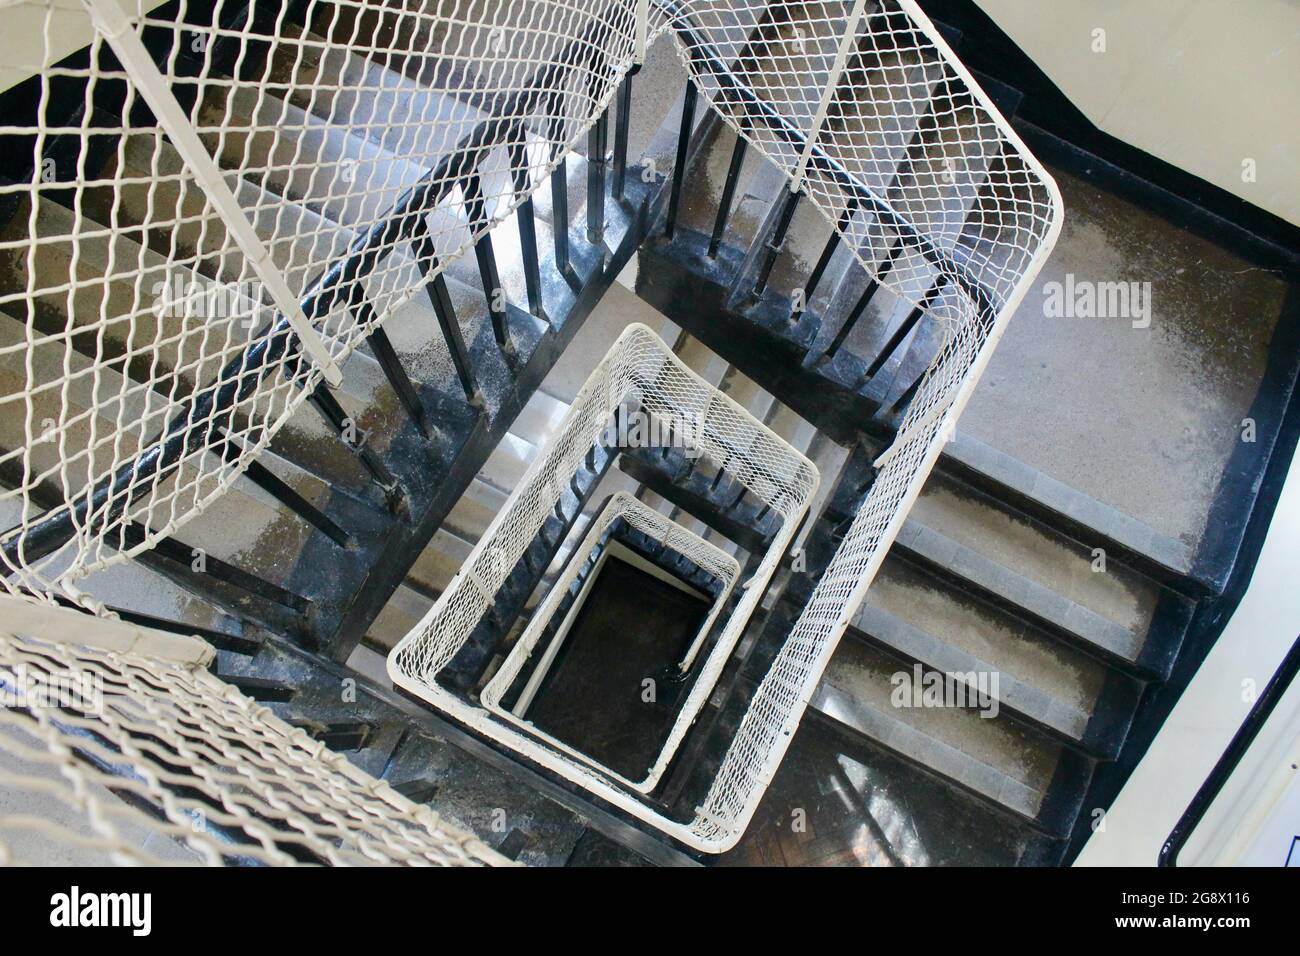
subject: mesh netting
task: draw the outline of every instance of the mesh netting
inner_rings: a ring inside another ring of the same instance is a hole
[[[92,23],[91,10],[117,4],[0,0],[8,28],[30,36],[25,59],[3,65],[13,109],[0,118],[0,147],[9,175],[0,181],[0,502],[6,587],[77,594],[73,583],[87,573],[158,542],[210,503],[289,420],[324,374],[303,352],[302,328],[338,364],[382,321],[533,191],[605,107],[632,58],[635,2],[624,2],[314,2],[296,5],[308,29],[288,19],[292,4],[173,2],[131,18],[124,40],[142,38],[199,149],[194,156],[163,122],[144,67]],[[149,531],[144,542],[130,543],[130,522]],[[220,171],[213,184],[204,180],[205,165]]]
[[[606,105],[636,56],[638,8],[649,9],[649,34],[670,30],[697,85],[716,110],[828,218],[865,269],[944,328],[944,338],[849,534],[759,693],[694,824],[670,831],[705,850],[733,843],[756,804],[828,659],[1016,304],[1055,240],[1061,210],[1056,188],[911,0],[765,3],[760,0],[337,0],[290,5],[175,2],[94,26],[87,10],[121,10],[108,0],[0,0],[8,29],[32,37],[25,58],[2,65],[5,110],[0,124],[0,515],[16,526],[1,538],[6,588],[78,594],[81,576],[159,541],[208,505],[293,416],[305,397],[405,300],[534,190]],[[481,616],[484,590],[521,543],[511,536],[499,553],[475,552],[447,621],[409,646],[401,668],[422,683],[445,664],[465,623]],[[752,474],[770,493],[797,476]],[[568,771],[614,792],[604,779],[567,764]],[[148,531],[133,549],[129,526]]]
[[[534,613],[529,624],[493,678],[480,693],[481,704],[498,716],[519,726],[524,723],[499,703],[529,661],[538,643],[579,576],[584,573],[586,560],[613,524],[620,520],[695,565],[721,584],[695,639],[682,661],[680,670],[689,671],[700,643],[706,638],[732,591],[742,569],[735,558],[624,492],[617,492],[591,525],[574,552],[575,556]],[[554,737],[531,728],[533,734],[573,757],[592,763],[619,783],[643,793],[654,789],[713,688],[730,651],[719,640],[702,669],[713,678],[707,687],[698,680],[675,718],[666,741],[644,778],[633,781],[597,763]]]
[[[733,3],[722,0],[664,0],[692,74],[724,118],[804,190],[875,280],[925,311],[944,331],[942,343],[908,406],[893,444],[877,461],[878,473],[845,538],[751,703],[691,830],[694,841],[717,851],[737,841],[789,744],[809,698],[940,452],[1000,335],[1059,233],[1061,205],[1055,183],[1026,149],[912,0],[883,2]]]
[[[365,773],[204,669],[212,651],[198,641],[0,597],[0,797],[0,863],[155,864],[163,863],[250,864],[484,865],[508,863],[491,849]]]
[[[659,433],[670,435],[768,508],[780,523],[703,665],[681,714],[699,712],[789,544],[819,482],[818,472],[810,461],[723,393],[691,370],[646,326],[631,323],[590,375],[560,426],[434,606],[388,656],[388,672],[396,684],[513,749],[670,831],[683,830],[609,775],[555,747],[520,733],[488,710],[440,686],[437,676],[465,645],[526,549],[531,545],[594,446],[603,443],[616,410],[642,413],[658,424]],[[690,724],[682,719],[670,742],[674,748]]]

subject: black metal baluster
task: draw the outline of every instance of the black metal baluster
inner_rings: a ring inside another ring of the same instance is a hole
[[[917,376],[912,383],[891,406],[889,411],[895,415],[900,415],[906,412],[907,407],[915,396],[924,378],[924,370],[917,374]]]
[[[686,164],[690,138],[694,125],[694,119],[697,97],[697,90],[693,80],[687,80],[681,117],[669,203],[666,219],[665,234],[670,240],[674,234]]]
[[[170,620],[110,605],[108,609],[122,620],[159,630],[189,636],[198,636],[218,649],[245,656],[255,656],[263,646],[262,641],[257,639],[191,624],[187,622]]]
[[[765,242],[765,248],[753,291],[754,296],[760,296],[765,289],[776,260],[783,248],[785,239],[802,193],[796,190],[791,192],[787,189],[774,232]]]
[[[530,194],[520,204],[517,213],[526,290],[530,313],[544,321],[548,321],[543,306],[534,207]],[[517,196],[526,193],[530,184],[526,131],[522,125],[517,128],[518,139],[511,143],[510,149],[514,188]]]
[[[842,233],[846,231],[860,203],[854,198],[850,197],[838,220],[835,228],[825,245],[813,270],[804,286],[801,307],[792,308],[791,323],[797,323],[810,302],[841,240]]]
[[[737,134],[729,164],[723,191],[708,248],[708,255],[711,259],[716,256],[729,216],[747,148],[747,140],[742,136]]]
[[[881,283],[891,272],[898,256],[903,250],[901,243],[891,249],[889,254],[860,296],[828,346],[822,354],[812,358],[828,361],[833,360],[839,349],[850,335],[871,299],[880,287]]]
[[[301,495],[291,486],[255,458],[251,458],[247,461],[244,474],[247,478],[298,516],[319,530],[341,547],[348,547],[352,537],[324,513]],[[216,450],[226,462],[233,463],[239,461],[242,451],[227,435],[216,440]]]
[[[322,385],[315,388],[310,400],[334,430],[336,435],[356,454],[363,465],[388,496],[400,493],[397,481],[377,454],[365,444],[365,437],[349,439],[348,433],[359,431],[359,427],[349,416],[330,391]]]
[[[587,171],[587,241],[598,246],[604,242],[605,179],[608,121],[607,109],[588,130]]]
[[[514,346],[509,336],[506,318],[505,298],[496,261],[490,232],[486,232],[476,241],[474,249],[495,338],[498,345],[506,355],[514,354]],[[486,206],[483,196],[480,176],[476,173],[470,175],[461,187],[471,231],[481,224],[486,224]]]
[[[424,439],[429,439],[432,434],[416,389],[406,372],[386,333],[378,323],[378,318],[358,281],[350,286],[348,292],[351,310],[358,323],[372,328],[367,338],[373,354],[402,405]]]
[[[627,167],[627,158],[631,104],[632,78],[640,69],[640,65],[634,65],[625,76],[622,82],[618,96],[618,107],[614,138],[613,171],[612,193],[615,200],[621,202],[624,198]]]
[[[945,278],[941,276],[932,286],[890,337],[871,364],[863,374],[862,381],[864,383],[878,373],[892,354],[917,324],[942,289]]]
[[[715,491],[724,479],[725,475],[725,470],[731,459],[730,452],[723,459],[719,466],[716,474],[710,485],[710,491]]]
[[[484,404],[483,396],[477,386],[468,353],[443,274],[438,272],[427,286],[428,294],[458,377],[469,404],[480,409]],[[412,243],[418,264],[426,276],[437,271],[439,263],[435,245],[423,216],[419,216],[412,227]]]

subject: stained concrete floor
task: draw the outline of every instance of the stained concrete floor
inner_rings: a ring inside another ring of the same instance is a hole
[[[1278,276],[1253,266],[1223,248],[1064,171],[1053,169],[1064,198],[1065,223],[1056,248],[1010,324],[959,424],[962,431],[1194,548],[1201,539],[1220,478],[1236,446],[1264,373],[1269,343],[1283,307],[1287,284]],[[1151,282],[1150,327],[1137,329],[1127,318],[1048,318],[1044,313],[1047,283],[1064,282],[1068,272],[1079,282]]]
[[[856,866],[1011,865],[1034,860],[1042,847],[1036,834],[962,792],[871,745],[851,744],[822,724],[805,719],[739,845],[718,859],[719,865],[797,866],[802,865]]]

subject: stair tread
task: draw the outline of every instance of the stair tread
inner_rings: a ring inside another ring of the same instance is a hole
[[[873,605],[864,605],[852,625],[876,643],[933,670],[947,674],[998,673],[998,683],[992,694],[1002,706],[1075,742],[1082,743],[1086,737],[1090,715],[1088,708],[1078,701],[1059,698],[1019,680],[1006,669],[995,665],[942,638],[933,635]]]
[[[419,181],[426,171],[373,142],[333,125],[282,100],[263,95],[259,89],[244,87],[214,87],[209,91],[198,113],[199,136],[215,142],[218,164],[286,198],[305,205],[334,222],[367,226],[393,207],[403,190]]]
[[[1093,570],[1096,557],[1091,549],[941,474],[930,478],[913,508],[908,521],[940,533],[1009,570],[1092,610],[1135,634],[1143,634],[1151,622],[1163,589],[1156,583],[1126,568],[1116,556],[1107,560],[1104,571]]]
[[[4,381],[3,395],[27,395],[36,428],[49,419],[57,429],[55,440],[28,442],[26,423],[19,415],[0,415],[0,447],[7,451],[25,449],[32,468],[31,480],[41,476],[53,483],[61,499],[69,500],[140,448],[141,433],[151,433],[176,412],[176,406],[142,385],[129,386],[110,368],[100,366],[52,341],[20,353],[11,349],[26,345],[24,324],[0,314],[0,381]],[[191,518],[181,534],[188,543],[216,557],[239,564],[254,563],[260,575],[280,584],[288,579],[311,528],[260,496],[247,494],[238,483],[214,499],[205,510]],[[198,471],[186,463],[159,488],[164,496],[179,483],[187,485],[198,480]],[[158,518],[137,508],[130,512],[137,520],[158,524]],[[48,384],[28,392],[28,381]],[[120,429],[121,422],[139,422],[136,428]],[[204,478],[208,490],[215,489],[214,477]],[[27,378],[26,363],[32,363],[32,379]]]
[[[993,606],[971,597],[948,583],[891,555],[887,558],[867,594],[862,611],[863,617],[884,612],[923,632],[934,635],[957,650],[983,660],[1047,696],[1082,713],[1091,713],[1106,683],[1106,666],[1094,659]]]
[[[1138,520],[1065,484],[958,430],[940,458],[940,466],[948,470],[956,468],[1010,493],[1013,499],[1024,500],[1050,521],[1061,521],[1088,529],[1097,536],[1099,544],[1113,543],[1150,565],[1167,571],[1178,578],[1189,578],[1192,574],[1192,551],[1185,543],[1161,534]]]
[[[984,797],[1025,817],[1036,820],[1043,801],[1043,791],[1014,778],[999,768],[991,765],[894,717],[890,712],[862,702],[846,692],[824,681],[809,702],[818,712]]]

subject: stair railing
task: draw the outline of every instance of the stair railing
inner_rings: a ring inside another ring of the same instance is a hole
[[[88,864],[152,865],[199,862],[210,865],[510,865],[508,861],[477,839],[365,773],[208,671],[215,651],[201,640],[0,595],[0,782],[6,797],[0,812],[0,864],[47,865],[52,853]]]
[[[853,0],[653,0],[650,23],[638,31],[638,0],[574,4],[539,0],[527,6],[528,30],[496,18],[479,23],[387,8],[376,0],[333,7],[308,1],[325,39],[295,31],[286,5],[179,0],[129,19],[198,141],[246,194],[238,220],[202,192],[203,177],[188,167],[169,173],[165,127],[141,102],[143,88],[158,84],[108,56],[109,36],[83,16],[88,51],[70,54],[51,38],[66,29],[67,8],[52,0],[4,0],[39,29],[31,80],[17,100],[28,119],[0,129],[32,160],[23,180],[0,182],[0,202],[14,211],[21,228],[0,235],[10,286],[0,286],[0,310],[16,309],[25,337],[0,347],[26,364],[0,413],[22,418],[18,446],[0,454],[0,473],[13,490],[0,496],[19,524],[0,539],[7,588],[87,598],[74,585],[82,576],[158,544],[222,493],[310,397],[332,428],[346,432],[346,407],[322,384],[329,364],[306,361],[311,341],[294,334],[297,311],[272,290],[235,297],[234,315],[215,322],[156,322],[146,281],[179,267],[221,288],[254,278],[266,264],[255,246],[231,238],[250,222],[274,220],[264,246],[331,359],[339,368],[364,340],[419,428],[428,428],[382,328],[387,317],[427,286],[468,401],[478,393],[439,279],[449,263],[475,244],[496,343],[506,357],[513,345],[499,306],[489,228],[524,202],[588,129],[593,153],[588,185],[604,200],[604,111],[635,64],[641,41],[671,29],[691,73],[666,228],[673,230],[697,90],[753,147],[797,184],[779,219],[785,232],[801,194],[828,219],[859,263],[945,329],[944,345],[909,400],[901,425],[841,546],[752,703],[707,797],[688,824],[651,821],[697,849],[716,852],[735,844],[775,771],[820,675],[982,372],[993,347],[1060,230],[1060,199],[1053,183],[912,0],[885,0],[881,12],[851,17]],[[910,182],[884,191],[870,185],[888,150],[830,128],[848,75],[855,96],[897,96],[882,70],[833,67],[868,40],[894,43],[942,69],[945,115],[969,117],[951,127],[957,162],[909,170]],[[991,145],[1004,165],[980,176],[978,214],[954,222],[940,183],[971,187],[965,161]],[[366,80],[368,65],[403,63],[442,92],[469,91],[455,102],[422,100],[418,83],[394,96],[387,80]],[[345,438],[395,509],[401,507],[401,485],[370,450]],[[356,134],[370,144],[344,160],[328,155],[329,138]],[[489,158],[503,150],[528,174],[494,177]],[[469,50],[443,45],[436,31],[458,25],[470,30]],[[567,244],[567,216],[557,202],[557,266]],[[91,110],[58,114],[70,87]],[[479,87],[463,82],[466,58],[486,69]],[[132,147],[144,143],[146,172],[132,176]],[[375,46],[379,35],[421,37],[407,45]],[[544,64],[521,85],[513,76],[524,62]],[[281,130],[298,133],[290,156],[275,136]],[[116,125],[99,123],[105,106],[118,109]],[[404,180],[402,160],[425,168]]]
[[[164,541],[244,472],[301,404],[309,398],[397,507],[402,489],[376,454],[349,438],[351,420],[323,380],[367,338],[406,410],[427,435],[418,399],[382,328],[382,322],[420,289],[427,288],[467,402],[477,407],[483,402],[441,273],[464,249],[476,245],[497,344],[512,353],[488,231],[518,207],[522,234],[531,222],[530,197],[605,110],[633,53],[632,10],[617,1],[577,12],[562,4],[540,4],[536,16],[552,33],[541,50],[513,51],[519,62],[541,62],[527,79],[503,78],[499,89],[472,89],[472,102],[487,109],[448,120],[420,116],[403,121],[434,163],[416,182],[406,183],[390,209],[360,227],[341,256],[313,260],[323,267],[290,304],[271,293],[280,309],[263,324],[263,306],[245,300],[233,321],[261,327],[243,348],[200,324],[170,334],[178,352],[197,351],[191,366],[220,366],[185,394],[184,369],[148,368],[147,381],[123,384],[128,393],[148,392],[150,421],[168,419],[134,454],[112,453],[109,467],[83,449],[81,475],[43,471],[29,452],[37,442],[77,444],[70,434],[87,418],[63,400],[54,419],[37,422],[30,394],[59,386],[32,373],[22,388],[0,400],[25,407],[27,446],[0,454],[11,490],[0,493],[19,512],[19,522],[0,536],[0,560],[7,590],[61,594],[85,601],[74,581]],[[265,253],[306,237],[277,221],[269,243],[250,236],[252,210],[233,207],[226,181],[210,176],[211,157],[194,155],[196,142],[220,155],[228,137],[266,135],[274,123],[217,126],[215,143],[201,110],[214,87],[231,99],[255,86],[259,104],[272,77],[275,44],[289,47],[296,67],[312,53],[324,58],[337,49],[395,56],[412,51],[286,38],[285,10],[259,21],[254,3],[250,23],[222,21],[237,5],[216,0],[210,24],[184,22],[184,1],[126,21],[118,13],[82,24],[91,40],[89,62],[47,62],[63,49],[48,41],[33,65],[39,102],[48,110],[56,77],[83,83],[87,102],[112,80],[143,96],[166,123],[123,122],[119,136],[177,134],[200,171],[179,174],[210,189],[201,227],[221,221],[234,237],[212,255],[185,257],[173,245],[167,268],[244,253],[245,262],[278,290],[290,280]],[[319,162],[331,197],[363,201],[393,190],[379,160],[357,160],[351,168],[332,168],[324,155],[302,157],[302,145],[294,156],[261,168],[245,156],[240,171],[266,181]],[[200,69],[221,58],[238,72],[228,81],[186,74],[173,47],[160,74],[143,41],[164,28],[205,51]],[[124,326],[126,355],[102,365],[127,370],[155,344],[135,339],[146,272],[116,277],[135,284],[136,313],[117,317],[105,301],[97,327]],[[33,318],[39,300],[67,287],[108,297],[107,282],[68,277],[43,288],[31,269],[22,290],[0,297]],[[34,225],[44,199],[43,116],[11,133],[34,134],[31,180],[0,189],[29,203]],[[358,96],[358,104],[333,124],[307,119],[303,134],[332,129],[369,134],[391,117],[364,113],[359,95],[384,93],[382,82],[332,91]],[[44,335],[29,320],[29,339],[10,351],[50,354],[55,363],[74,347],[63,329]],[[41,0],[7,4],[37,19],[48,37],[61,11]],[[515,167],[507,182],[483,192],[488,162],[505,149]],[[75,167],[87,165],[94,128],[84,119],[81,127],[58,127],[74,139]],[[108,176],[87,185],[110,189],[115,214],[133,183]],[[92,370],[92,419],[116,388]],[[125,70],[112,71],[100,62],[109,43],[125,60]],[[163,213],[143,225],[181,230],[188,222]],[[279,80],[286,93],[315,98],[319,91]],[[74,232],[63,236],[75,264],[83,239]],[[497,42],[499,29],[488,24],[473,39]],[[47,487],[52,482],[62,500],[50,508]],[[525,236],[524,251],[535,259],[538,247]],[[188,115],[175,91],[188,91]],[[436,49],[420,54],[431,62],[444,51]],[[411,14],[417,28],[434,19]],[[380,16],[384,6],[362,5]],[[97,11],[102,0],[84,0]]]

